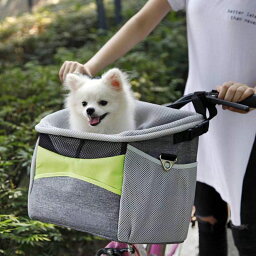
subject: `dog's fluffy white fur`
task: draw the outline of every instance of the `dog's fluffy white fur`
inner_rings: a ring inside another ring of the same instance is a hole
[[[113,68],[103,74],[100,79],[92,79],[81,74],[69,73],[66,77],[64,84],[64,86],[70,91],[66,99],[66,106],[70,112],[70,116],[69,121],[71,129],[84,132],[108,134],[116,134],[125,131],[135,129],[135,101],[126,74],[116,68]]]

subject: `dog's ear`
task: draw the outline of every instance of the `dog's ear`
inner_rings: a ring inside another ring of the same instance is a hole
[[[83,83],[82,84],[83,80],[82,81],[81,76],[77,74],[72,73],[68,73],[66,76],[64,83],[64,87],[70,90],[75,91],[80,87],[81,87]]]
[[[102,78],[104,82],[108,85],[109,85],[113,88],[117,90],[121,90],[123,87],[124,82],[126,78],[125,74],[120,70],[118,68],[114,68],[112,69],[111,69],[104,74],[103,74]]]

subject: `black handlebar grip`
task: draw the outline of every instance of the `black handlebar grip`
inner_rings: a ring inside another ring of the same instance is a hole
[[[247,106],[251,108],[256,108],[256,94],[253,95],[240,102],[238,103],[240,103]]]

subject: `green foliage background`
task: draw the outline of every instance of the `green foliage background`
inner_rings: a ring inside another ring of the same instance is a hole
[[[27,215],[27,195],[30,163],[36,136],[34,126],[43,116],[63,108],[63,96],[62,86],[58,78],[58,72],[61,65],[65,60],[73,60],[83,63],[95,54],[100,47],[117,31],[118,27],[114,25],[112,1],[107,1],[107,13],[110,30],[106,32],[97,29],[97,20],[94,0],[61,0],[59,4],[45,6],[38,9],[32,14],[27,14],[14,18],[8,18],[0,22],[0,158],[0,255],[52,256],[93,255],[98,246],[107,242],[87,234],[49,224],[30,220]],[[180,96],[187,76],[187,49],[184,13],[170,13],[152,34],[143,42],[138,45],[128,54],[112,65],[120,68],[129,74],[134,92],[139,99],[160,104],[172,101]],[[129,0],[123,1],[124,7],[123,11],[124,22],[136,12],[146,1]]]

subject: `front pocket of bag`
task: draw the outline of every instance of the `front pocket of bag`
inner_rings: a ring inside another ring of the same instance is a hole
[[[51,177],[70,177],[86,181],[95,185],[103,188],[112,192],[116,194],[121,194],[123,174],[123,169],[124,155],[103,158],[91,159],[84,159],[68,157],[55,153],[39,146],[37,151],[36,168],[35,175],[34,179],[37,179]]]
[[[112,240],[117,240],[117,234],[120,198],[122,186],[124,159],[124,155],[103,158],[91,159],[83,159],[68,157],[61,155],[38,146],[37,152],[34,182],[29,197],[29,216],[33,219],[65,226],[105,237]]]
[[[132,146],[128,145],[125,161],[124,172],[123,185],[120,204],[118,231],[118,240],[132,243],[172,243],[184,241],[187,235],[188,227],[190,221],[195,189],[196,177],[196,163],[186,164],[175,164],[170,171],[165,171],[160,161],[153,157]]]

